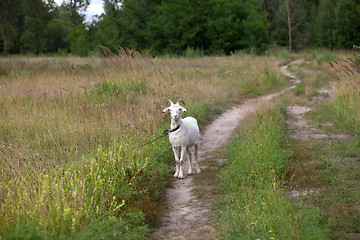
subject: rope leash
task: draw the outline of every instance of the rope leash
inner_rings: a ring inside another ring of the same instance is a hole
[[[120,152],[125,152],[134,150],[145,146],[166,136],[170,133],[173,132],[177,131],[180,127],[180,125],[174,129],[167,129],[164,131],[163,131],[162,135],[145,143],[129,149],[125,150],[121,150]]]

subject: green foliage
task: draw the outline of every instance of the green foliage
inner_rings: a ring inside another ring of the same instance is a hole
[[[59,18],[53,18],[47,25],[45,34],[46,34],[47,41],[45,47],[46,51],[49,52],[57,52],[61,49],[69,49],[70,44],[66,38],[66,37],[70,31],[71,27],[70,28],[70,23]]]
[[[313,14],[317,15],[313,24],[315,29],[314,34],[315,41],[317,46],[328,47],[326,48],[332,49],[336,46],[336,42],[335,34],[333,26],[335,25],[335,8],[334,10],[335,1],[321,0],[318,6]]]
[[[352,66],[354,69],[355,70],[359,73],[360,73],[360,46],[355,45],[354,44],[353,49],[357,51],[354,55],[354,59],[352,61]]]
[[[217,224],[223,239],[327,239],[327,229],[320,224],[321,217],[318,211],[311,207],[304,207],[293,204],[284,196],[283,179],[286,173],[289,160],[293,154],[284,141],[285,135],[285,117],[283,107],[278,110],[269,110],[260,114],[250,123],[241,127],[238,135],[228,148],[229,161],[220,174],[220,185],[224,189],[225,197],[219,201],[218,219]]]
[[[146,50],[154,55],[172,54],[189,56],[191,49],[201,54],[225,54],[229,55],[239,50],[245,50],[258,54],[263,53],[267,48],[269,43],[273,43],[283,46],[289,46],[289,31],[286,1],[278,0],[264,2],[257,0],[246,1],[226,0],[182,0],[178,1],[146,0],[104,0],[105,13],[84,26],[85,12],[89,4],[89,0],[67,0],[57,7],[53,1],[29,0],[3,0],[0,4],[1,32],[0,41],[0,49],[5,55],[9,53],[29,53],[70,52],[76,55],[85,56],[90,53],[98,46],[105,46],[114,52],[119,45],[125,47]],[[318,1],[290,0],[290,11],[291,29],[294,48],[323,47],[331,49],[340,48],[349,48],[360,42],[359,24],[360,8],[356,0],[322,0]]]
[[[87,34],[88,32],[84,24],[80,24],[80,25],[76,27],[71,29],[70,33],[68,35],[68,39],[71,45],[70,49],[73,54],[81,56],[87,56],[89,52],[89,42]]]
[[[125,220],[121,218],[112,218],[103,221],[97,220],[82,228],[81,231],[74,234],[66,236],[66,235],[59,236],[59,239],[78,240],[96,240],[100,239],[105,240],[118,239],[131,240],[146,239],[146,235],[150,232],[145,222],[145,216],[140,212],[127,214]],[[28,223],[18,223],[8,228],[6,232],[0,233],[0,239],[13,240],[31,240],[35,239],[40,240],[49,240],[57,238],[54,232],[49,229],[40,232],[41,226],[33,222]]]
[[[184,52],[184,56],[187,58],[191,58],[200,57],[204,55],[203,51],[199,49],[193,49],[192,47],[188,47]]]
[[[326,51],[324,54],[319,56],[317,60],[317,63],[320,67],[323,62],[329,62],[335,60],[339,60],[340,58],[333,52]]]
[[[146,239],[146,235],[149,233],[149,229],[145,223],[145,219],[144,215],[140,213],[129,213],[126,218],[126,220],[119,218],[112,218],[108,220],[102,221],[95,221],[91,223],[85,227],[79,232],[69,238],[69,240],[99,240],[97,239],[106,240],[116,240],[120,239],[129,240]]]
[[[331,118],[335,121],[335,125],[343,131],[349,134],[353,134],[360,137],[360,114],[359,110],[360,96],[356,94],[343,94],[338,96],[335,100],[330,103],[329,111],[331,114]]]
[[[13,240],[31,240],[35,239],[42,240],[49,240],[54,239],[54,232],[49,231],[39,231],[39,225],[32,221],[33,222],[23,223],[17,223],[8,228],[5,232],[0,233],[0,239]]]
[[[253,97],[256,96],[263,94],[269,90],[274,88],[274,86],[284,86],[287,82],[283,75],[281,75],[267,68],[263,68],[265,69],[259,71],[258,74],[256,74],[254,78],[250,79],[247,81],[239,83],[240,86],[244,93],[248,94]]]
[[[355,44],[360,43],[360,32],[356,30],[360,28],[360,6],[358,1],[352,0],[339,0],[337,5],[335,9],[336,13],[335,26],[336,26],[335,31],[336,33],[337,47],[344,47],[349,49]]]
[[[48,6],[41,1],[37,0],[31,0],[23,2],[22,6],[27,13],[24,18],[24,30],[20,38],[20,43],[21,41],[23,47],[23,51],[26,52],[34,53],[38,54],[44,51],[45,46],[46,42],[46,33],[45,33],[47,21],[52,18],[51,17]]]
[[[301,95],[305,94],[305,83],[306,82],[302,81],[296,85],[295,88],[291,89],[291,91],[295,92],[296,95]]]
[[[119,84],[115,82],[107,81],[106,80],[101,83],[97,84],[96,88],[88,92],[87,93],[87,97],[90,99],[96,98],[98,102],[109,100],[115,100],[113,99],[122,100],[127,100],[131,99],[132,100],[139,96],[139,94],[145,94],[149,91],[149,87],[147,85],[145,81],[139,81],[135,82],[127,81],[123,81]]]

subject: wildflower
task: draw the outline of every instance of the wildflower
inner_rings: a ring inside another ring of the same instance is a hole
[[[273,230],[269,230],[269,233],[273,232],[271,231]]]
[[[273,237],[270,238],[271,240],[275,240],[275,238]]]

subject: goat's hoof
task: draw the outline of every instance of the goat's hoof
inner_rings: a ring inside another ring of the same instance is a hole
[[[197,173],[201,173],[201,170],[199,169],[197,169]]]
[[[177,172],[174,173],[176,174],[172,175],[176,178],[178,177],[179,173]]]
[[[182,173],[179,173],[178,177],[179,179],[183,179],[184,177]]]
[[[192,173],[192,171],[190,169],[188,172],[188,175],[191,175]]]

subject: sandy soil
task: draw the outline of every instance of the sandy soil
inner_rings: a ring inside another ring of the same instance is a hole
[[[212,214],[210,210],[212,199],[205,199],[207,198],[198,199],[194,191],[195,188],[192,176],[185,175],[185,179],[175,179],[166,192],[167,209],[162,218],[160,227],[155,230],[151,237],[153,239],[185,239],[190,240],[207,239],[215,239],[215,231],[212,226]],[[199,161],[202,171],[206,170],[201,164],[206,158],[212,152],[225,146],[230,140],[233,132],[236,128],[247,115],[257,110],[258,108],[286,91],[287,89],[282,91],[253,99],[251,99],[240,105],[232,108],[216,118],[213,122],[204,128],[202,132],[202,138],[200,142],[199,155]],[[185,168],[184,173],[187,173],[188,164],[184,163]],[[217,160],[221,162],[222,158]]]

